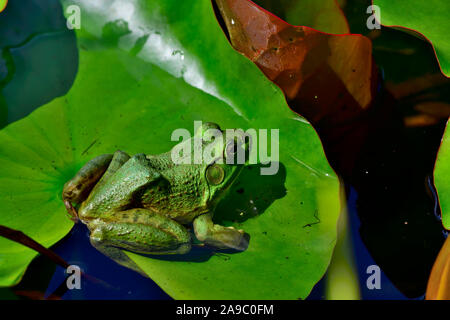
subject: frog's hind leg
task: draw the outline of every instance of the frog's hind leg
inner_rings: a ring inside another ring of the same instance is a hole
[[[114,154],[112,159],[107,169],[95,187],[97,187],[103,184],[119,169],[130,159],[130,156],[126,153],[122,151],[118,150]]]
[[[118,263],[124,266],[132,269],[142,274],[142,270],[130,259],[123,250],[144,254],[184,254],[190,251],[191,247],[191,238],[187,229],[177,222],[165,216],[147,209],[142,209],[138,208],[125,211],[108,213],[98,219],[93,220],[88,224],[91,231],[90,240],[93,246],[103,253],[111,258]]]
[[[121,151],[117,151],[113,154],[107,154],[101,155],[89,161],[79,170],[75,176],[64,185],[62,196],[66,209],[73,220],[78,220],[78,214],[72,204],[79,204],[85,200],[91,191],[99,182],[103,182],[127,161],[130,157],[125,153]]]
[[[78,171],[74,177],[65,184],[63,189],[62,198],[68,212],[74,220],[77,220],[77,213],[73,206],[73,203],[78,204],[85,200],[91,190],[107,169],[113,157],[113,154],[104,154],[93,159],[88,162]]]

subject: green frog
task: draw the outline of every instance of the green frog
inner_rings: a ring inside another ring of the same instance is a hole
[[[239,175],[245,164],[237,164],[236,157],[239,152],[249,153],[249,143],[242,131],[237,131],[228,138],[216,123],[205,123],[197,129],[193,137],[181,142],[176,146],[177,150],[187,150],[179,147],[190,145],[191,154],[210,146],[210,160],[197,163],[182,163],[173,160],[173,150],[159,155],[137,154],[131,157],[125,152],[117,151],[113,154],[101,155],[86,163],[74,177],[64,185],[62,196],[66,208],[73,219],[85,223],[90,231],[90,241],[94,247],[120,264],[142,273],[135,263],[131,261],[122,249],[143,254],[187,254],[191,249],[193,240],[189,231],[191,225],[199,245],[206,245],[219,249],[245,250],[248,245],[248,235],[242,230],[213,223],[213,213],[216,206]],[[181,160],[186,155],[181,151]]]

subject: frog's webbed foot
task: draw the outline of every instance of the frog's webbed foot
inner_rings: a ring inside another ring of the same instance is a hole
[[[177,222],[167,217],[153,211],[145,209],[137,208],[119,212],[106,213],[103,217],[89,222],[88,226],[91,231],[90,239],[93,246],[103,253],[111,258],[118,263],[124,266],[132,269],[142,274],[142,270],[130,259],[123,250],[144,254],[184,254],[190,251],[191,247],[191,238],[189,233],[186,228]]]
[[[113,154],[108,154],[101,155],[91,160],[84,165],[71,180],[68,181],[64,186],[62,194],[62,198],[67,211],[71,219],[76,222],[78,221],[78,214],[73,204],[80,204],[86,199],[93,188],[97,185],[103,182],[130,158],[125,152],[118,151]]]
[[[226,227],[213,223],[210,213],[201,215],[194,220],[193,225],[195,234],[198,240],[219,249],[233,249],[243,251],[247,249],[249,244],[249,236],[242,230],[238,230],[233,227]]]

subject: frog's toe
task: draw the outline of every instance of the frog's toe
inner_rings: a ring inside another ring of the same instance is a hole
[[[73,222],[77,223],[79,220],[78,214],[76,210],[73,206],[71,202],[69,200],[65,200],[64,203],[65,206],[69,217]]]
[[[212,223],[212,218],[210,214],[206,214],[198,217],[193,222],[195,234],[198,240],[218,249],[226,249],[245,250],[248,246],[250,237],[242,230],[238,230],[231,226],[227,227]]]
[[[191,248],[191,243],[185,243],[181,244],[178,248],[178,249],[176,253],[179,254],[186,254],[190,252]]]
[[[226,227],[226,229],[232,230],[235,232],[233,237],[234,239],[230,241],[226,241],[228,242],[226,246],[229,248],[236,250],[243,251],[247,249],[248,248],[250,236],[243,229],[239,229],[239,230],[234,227]]]
[[[245,231],[242,229],[236,229],[235,227],[231,226],[225,228],[228,228],[226,229],[234,230],[242,234],[245,234]]]
[[[225,228],[238,231],[242,231],[242,229],[237,230],[234,226],[229,226]]]
[[[245,231],[239,230],[240,231],[243,233],[241,238],[239,242],[233,249],[241,251],[245,251],[248,247],[249,245],[250,235],[244,232]]]

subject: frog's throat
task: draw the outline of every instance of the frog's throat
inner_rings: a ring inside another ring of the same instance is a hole
[[[208,190],[208,202],[213,205],[217,205],[218,202],[229,192],[230,188],[238,178],[243,170],[245,166],[243,164],[238,170],[237,168],[238,171],[234,176],[233,178],[228,180],[224,185],[222,185],[220,189],[222,190],[219,195],[215,195],[215,193],[211,190],[212,186],[207,182]],[[207,180],[205,175],[205,181],[208,181]],[[206,175],[206,171],[205,174]]]

